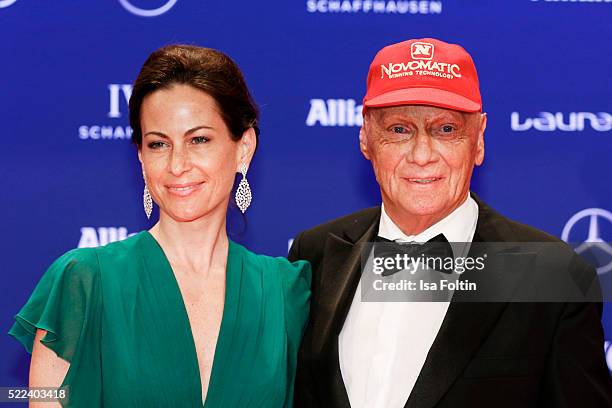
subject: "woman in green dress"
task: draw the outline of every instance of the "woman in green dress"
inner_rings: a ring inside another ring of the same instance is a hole
[[[159,221],[149,230],[103,247],[71,250],[55,261],[43,276],[26,305],[20,311],[10,333],[31,351],[30,386],[67,386],[69,397],[60,404],[75,407],[291,407],[297,352],[308,317],[311,273],[309,263],[257,255],[227,238],[226,215],[237,172],[243,173],[235,198],[243,213],[252,198],[246,175],[257,144],[257,110],[237,65],[220,51],[190,46],[168,46],[155,51],[146,61],[134,85],[130,103],[130,119],[145,182],[144,211],[150,216],[153,200],[159,207]]]

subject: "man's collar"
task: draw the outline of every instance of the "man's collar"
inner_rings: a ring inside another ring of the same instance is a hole
[[[475,235],[472,241],[479,242],[503,242],[515,240],[520,240],[515,235],[507,220],[486,204],[474,193],[470,191],[470,196],[476,203],[478,207],[478,217]],[[353,244],[359,240],[373,227],[374,237],[366,237],[373,240],[379,227],[379,223],[381,216],[381,207],[371,207],[350,215],[343,224],[342,231],[337,232],[341,238],[346,240],[348,243]]]
[[[432,225],[422,232],[415,235],[406,235],[389,216],[386,212],[383,204],[381,208],[380,224],[378,231],[378,235],[390,240],[408,242],[413,241],[420,242],[424,242],[434,237],[439,234],[443,234],[449,242],[467,242],[471,241],[478,217],[479,207],[474,199],[468,195],[461,205],[443,219]]]

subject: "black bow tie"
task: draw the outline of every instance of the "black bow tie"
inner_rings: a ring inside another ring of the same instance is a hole
[[[374,257],[387,257],[394,258],[397,254],[406,255],[412,258],[423,256],[430,259],[437,258],[441,258],[441,262],[436,263],[445,265],[444,259],[453,258],[453,253],[452,248],[449,242],[443,234],[439,234],[424,243],[412,242],[396,242],[379,236],[375,238],[374,253]],[[400,271],[397,269],[382,271],[382,276],[388,276]],[[438,271],[448,274],[452,272],[452,268],[443,268]]]

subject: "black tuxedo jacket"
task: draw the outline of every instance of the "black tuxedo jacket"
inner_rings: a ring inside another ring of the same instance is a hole
[[[605,361],[601,320],[602,303],[481,303],[451,302],[446,315],[406,404],[406,408],[453,407],[580,407],[612,407],[612,382]],[[345,320],[360,278],[361,248],[364,243],[374,239],[378,231],[380,207],[360,211],[300,233],[296,238],[289,253],[289,260],[305,259],[311,262],[313,269],[311,312],[309,323],[299,352],[295,392],[295,407],[350,407],[349,401],[340,370],[338,354],[338,337]],[[500,215],[472,195],[480,208],[473,242],[550,242],[559,240],[534,228],[514,222]],[[577,273],[594,274],[594,270],[581,262],[576,262],[576,268],[583,268]]]

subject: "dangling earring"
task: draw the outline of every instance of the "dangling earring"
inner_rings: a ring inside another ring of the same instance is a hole
[[[145,184],[143,196],[143,200],[144,210],[148,220],[149,219],[150,219],[153,207],[153,201],[147,186],[144,171],[143,169],[143,179],[145,180]]]
[[[150,219],[153,207],[152,199],[150,193],[146,184],[145,183],[143,198],[144,210],[148,220],[149,219]]]
[[[245,213],[246,209],[250,206],[252,199],[252,195],[250,187],[248,182],[246,178],[247,168],[246,164],[242,163],[240,167],[240,173],[243,175],[235,195],[235,200],[238,206],[242,213]]]

